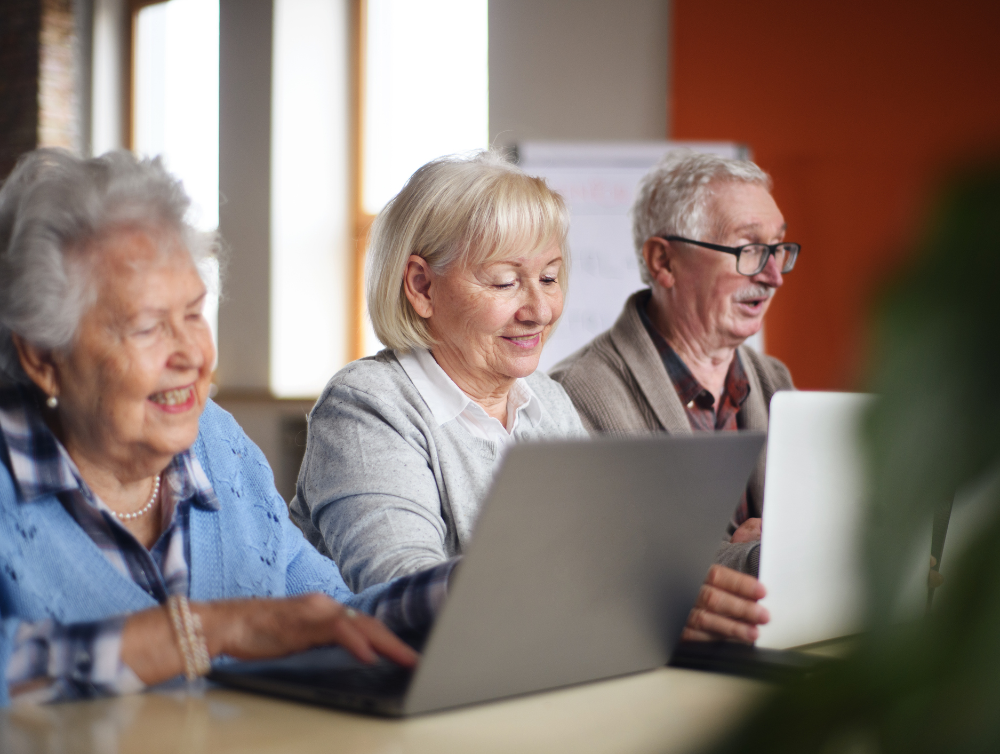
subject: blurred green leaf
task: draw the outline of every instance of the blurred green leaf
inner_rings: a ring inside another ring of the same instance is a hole
[[[907,752],[1000,752],[1000,486],[985,491],[990,516],[949,572],[947,587],[928,618],[904,626],[892,623],[891,608],[913,562],[909,556],[936,508],[1000,463],[1000,402],[994,394],[1000,375],[1000,165],[960,177],[945,194],[913,266],[884,297],[876,315],[871,390],[881,396],[867,422],[866,437],[872,493],[865,549],[870,591],[870,629],[851,658],[821,674],[783,687],[760,711],[715,750],[719,752]]]

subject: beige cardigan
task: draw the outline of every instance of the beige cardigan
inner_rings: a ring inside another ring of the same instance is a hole
[[[676,393],[658,352],[641,321],[637,308],[638,300],[644,305],[650,294],[648,289],[631,294],[613,327],[553,367],[549,374],[565,388],[588,430],[594,433],[627,433],[665,431],[674,434],[688,434],[692,432],[684,407]],[[750,385],[750,393],[738,416],[741,428],[767,431],[769,403],[775,391],[794,388],[789,370],[777,359],[759,354],[748,346],[739,346],[738,351]],[[756,573],[758,548],[730,546],[726,554],[720,553],[720,562],[750,573]],[[761,516],[766,456],[763,452],[748,484],[748,505],[751,516]]]

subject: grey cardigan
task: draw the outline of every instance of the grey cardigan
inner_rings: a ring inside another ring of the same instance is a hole
[[[625,433],[665,431],[672,434],[688,434],[692,432],[684,407],[676,393],[659,354],[639,316],[637,305],[644,305],[650,295],[647,289],[631,294],[613,327],[553,367],[549,374],[566,389],[587,428],[592,432]],[[775,391],[794,388],[787,366],[776,359],[762,355],[747,346],[739,346],[738,352],[750,384],[750,393],[738,416],[738,421],[743,429],[767,431],[770,400]],[[723,546],[717,557],[718,562],[756,575],[759,543]],[[762,453],[748,484],[748,503],[751,516],[761,516],[766,456]]]
[[[297,485],[297,493],[290,506],[291,515],[313,545],[337,562],[346,583],[355,591],[438,564],[463,552],[503,451],[497,444],[474,437],[454,421],[440,425],[392,352],[385,349],[377,355],[351,363],[332,378],[310,414],[307,446]],[[539,371],[526,380],[542,404],[542,416],[535,424],[523,414],[514,435],[517,441],[588,436],[563,388]]]

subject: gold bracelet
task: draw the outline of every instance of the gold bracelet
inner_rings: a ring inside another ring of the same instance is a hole
[[[192,681],[207,674],[211,668],[210,656],[204,634],[200,617],[191,611],[188,599],[182,595],[172,595],[167,602],[167,608],[184,666],[186,679]]]

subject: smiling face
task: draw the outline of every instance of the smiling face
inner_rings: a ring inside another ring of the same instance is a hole
[[[117,230],[94,242],[102,248],[86,248],[82,254],[100,254],[89,274],[100,281],[94,305],[83,314],[74,342],[68,354],[53,355],[62,439],[73,459],[113,470],[123,481],[127,478],[142,479],[163,469],[174,455],[191,446],[197,437],[199,418],[207,399],[215,353],[209,327],[202,313],[206,289],[190,257],[175,234],[154,235],[142,230]]]
[[[553,244],[532,257],[509,258],[476,266],[466,266],[450,269],[441,274],[430,273],[430,284],[427,290],[431,309],[425,318],[435,343],[432,352],[440,365],[463,390],[474,398],[481,394],[507,390],[515,379],[528,376],[536,370],[543,347],[562,311],[563,293],[559,283],[560,275],[564,274],[562,252],[558,244]]]
[[[670,264],[673,277],[671,316],[687,319],[686,330],[697,332],[707,347],[736,347],[759,330],[773,295],[784,281],[772,255],[762,272],[749,278],[737,272],[735,255],[683,244]],[[704,238],[695,239],[733,247],[753,243],[773,244],[784,240],[785,221],[770,193],[761,185],[730,181],[714,183],[706,214],[713,221]]]

